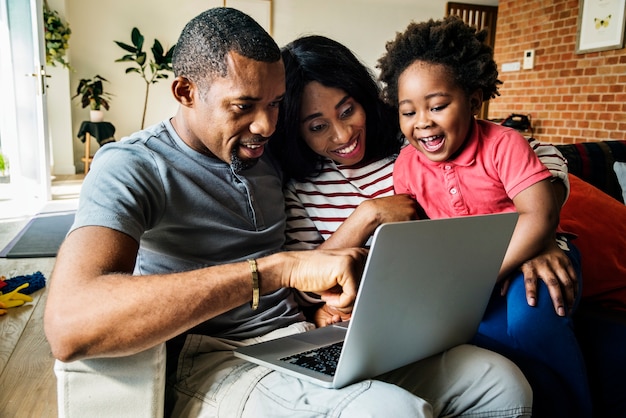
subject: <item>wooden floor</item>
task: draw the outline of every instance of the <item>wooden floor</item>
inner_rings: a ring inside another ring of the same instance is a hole
[[[43,331],[43,315],[47,292],[47,286],[31,294],[33,301],[20,307],[8,309],[8,313],[0,317],[0,418],[57,418],[56,380],[53,370],[54,361]],[[4,248],[21,230],[29,220],[30,216],[19,215],[15,209],[25,208],[18,203],[3,196],[0,200],[0,249]],[[56,258],[34,258],[14,259],[0,258],[0,274],[7,278],[34,273],[40,271],[46,278],[47,285]],[[60,178],[52,182],[53,201],[44,207],[62,207],[75,206],[75,200],[79,191],[83,175]]]
[[[33,302],[14,308],[8,309],[8,313],[0,317],[0,417],[7,418],[57,417],[56,380],[53,371],[53,359],[43,331],[43,317],[47,288],[44,288],[33,293]],[[40,271],[49,280],[55,258],[6,259],[0,257],[0,274],[8,278]],[[28,219],[20,221],[0,221],[0,248],[4,248],[26,223]]]

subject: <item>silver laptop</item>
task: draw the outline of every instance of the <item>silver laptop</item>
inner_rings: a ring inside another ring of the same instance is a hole
[[[236,349],[234,353],[237,357],[331,388],[340,388],[354,382],[376,376],[467,342],[474,336],[482,319],[518,217],[517,213],[508,213],[436,220],[424,220],[382,224],[375,232],[350,321]],[[339,356],[328,364],[327,359],[333,355]]]

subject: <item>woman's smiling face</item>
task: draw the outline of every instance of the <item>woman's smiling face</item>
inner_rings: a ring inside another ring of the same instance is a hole
[[[416,61],[404,70],[398,80],[398,106],[401,131],[413,146],[423,153],[432,161],[444,161],[450,159],[463,145],[468,135],[473,118],[482,103],[481,90],[477,91],[468,96],[462,88],[456,84],[444,65]]]
[[[345,165],[353,165],[358,163],[364,158],[366,145],[366,116],[364,108],[343,90],[325,86],[318,82],[312,81],[306,85],[303,91],[300,120],[300,132],[307,145],[319,155],[330,158],[338,164]]]

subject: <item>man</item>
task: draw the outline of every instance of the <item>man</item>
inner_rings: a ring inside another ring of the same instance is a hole
[[[176,75],[171,91],[180,105],[176,116],[100,150],[84,183],[75,224],[59,252],[50,287],[44,325],[54,356],[61,360],[130,355],[167,341],[171,368],[172,416],[275,416],[287,414],[361,416],[365,413],[410,416],[488,412],[500,416],[530,415],[531,396],[526,380],[515,366],[497,354],[465,345],[381,377],[394,385],[378,380],[365,381],[340,390],[324,389],[234,358],[232,347],[311,328],[304,315],[297,291],[318,292],[329,305],[346,309],[352,304],[365,257],[365,250],[280,252],[284,238],[284,207],[280,174],[264,151],[267,139],[274,131],[285,86],[284,70],[277,44],[253,19],[235,9],[219,8],[206,11],[187,24],[177,44],[172,64]],[[82,257],[84,247],[90,249],[91,257]]]

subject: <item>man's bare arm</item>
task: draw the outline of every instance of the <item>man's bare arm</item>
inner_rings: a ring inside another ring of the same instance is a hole
[[[252,294],[250,266],[245,262],[215,266],[193,271],[163,275],[131,276],[138,248],[137,242],[125,234],[106,228],[93,226],[80,228],[69,234],[59,252],[51,278],[44,322],[46,334],[55,357],[64,361],[93,357],[125,356],[144,350],[167,340],[207,320],[250,301]],[[319,292],[328,303],[341,307],[353,303],[366,251],[359,249],[329,251],[312,251],[278,253],[257,260],[261,281],[261,293],[269,293],[281,287],[294,287],[304,291]],[[85,248],[89,248],[89,257],[85,256]]]

